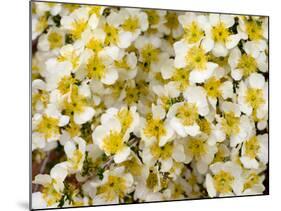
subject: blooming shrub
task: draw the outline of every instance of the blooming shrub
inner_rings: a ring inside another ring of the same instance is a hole
[[[35,208],[81,206],[216,197],[263,194],[266,188],[263,181],[267,178],[268,147],[268,21],[266,17],[128,8],[38,2],[32,4],[32,166],[33,182],[32,205]]]

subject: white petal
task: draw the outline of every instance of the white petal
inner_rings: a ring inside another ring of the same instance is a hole
[[[215,197],[216,195],[216,190],[214,186],[214,182],[213,179],[210,174],[207,174],[206,177],[206,182],[205,182],[208,194],[210,197]]]
[[[212,48],[212,53],[217,57],[225,57],[227,55],[228,51],[228,50],[225,46],[224,44],[220,43],[216,43],[213,49]]]
[[[90,120],[91,120],[95,113],[95,110],[91,107],[85,107],[83,112],[77,113],[76,111],[74,114],[74,120],[76,124],[83,124]]]
[[[240,160],[245,168],[252,169],[257,169],[259,165],[256,159],[252,159],[248,157],[244,156],[243,156],[239,158],[241,159]]]
[[[234,16],[230,15],[222,15],[224,14],[220,15],[220,19],[222,23],[223,22],[227,28],[230,28],[235,23],[234,18]]]
[[[67,174],[67,170],[63,165],[62,166],[60,162],[59,164],[57,164],[51,169],[50,174],[51,177],[57,180],[64,181],[64,180],[66,177],[68,173]]]
[[[32,209],[43,209],[47,207],[47,204],[43,197],[42,193],[40,192],[35,192],[33,193],[32,194]]]
[[[92,28],[90,29],[93,29],[97,28],[99,22],[99,18],[94,14],[92,15],[91,16],[88,21],[88,25]]]
[[[249,83],[252,88],[260,89],[264,89],[263,88],[265,84],[265,79],[263,75],[256,73],[254,73],[250,75],[249,78]]]
[[[228,39],[229,39],[226,43],[226,47],[227,49],[231,49],[235,47],[239,42],[241,38],[240,34],[233,34],[235,35],[230,35]]]
[[[127,158],[130,154],[130,149],[129,147],[125,147],[122,149],[123,150],[114,155],[114,160],[116,163],[120,163],[126,160]]]
[[[104,84],[109,85],[114,84],[115,82],[118,78],[118,72],[114,69],[108,69],[106,74],[105,75],[101,80]]]
[[[133,39],[132,34],[129,32],[120,32],[119,37],[118,46],[121,48],[126,48],[130,46]]]
[[[210,51],[214,48],[214,40],[210,38],[206,37],[208,38],[204,38],[201,43],[201,45],[204,49],[206,53]]]

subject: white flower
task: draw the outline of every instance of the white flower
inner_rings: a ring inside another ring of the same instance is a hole
[[[127,133],[123,133],[122,130],[122,125],[120,121],[115,118],[111,118],[113,119],[108,119],[105,123],[96,127],[92,135],[94,142],[100,149],[104,151],[106,155],[110,156],[112,155],[116,163],[120,163],[127,159],[127,158],[130,154],[130,149],[126,144],[125,142],[127,142],[129,138],[129,134]]]
[[[213,46],[212,51],[213,54],[218,57],[222,56],[226,56],[228,54],[228,50],[233,48],[237,45],[241,38],[241,35],[238,33],[233,35],[230,29],[234,24],[235,22],[233,15],[214,14],[210,14],[209,16],[209,20],[212,27],[206,32],[206,36],[211,39],[208,40],[210,46]]]
[[[66,154],[68,160],[67,161],[68,172],[74,173],[82,170],[83,163],[85,158],[86,144],[85,140],[79,137],[74,137],[73,140],[69,141],[67,141],[64,145],[64,150]]]
[[[231,147],[235,147],[236,145],[241,143],[252,135],[254,131],[254,127],[253,123],[248,117],[244,115],[240,116],[241,114],[240,108],[238,104],[233,103],[225,101],[226,102],[222,102],[221,109],[223,112],[222,118],[217,116],[218,126],[218,128],[225,133],[225,136],[230,139],[230,145]]]
[[[265,134],[263,135],[259,135],[250,137],[249,139],[244,142],[243,141],[242,151],[241,149],[242,154],[240,158],[241,161],[244,167],[247,168],[258,169],[259,165],[260,165],[259,162],[264,165],[267,164],[268,160],[268,136],[269,135]]]
[[[38,174],[35,178],[33,182],[34,184],[41,185],[43,186],[42,191],[43,192],[36,192],[32,194],[33,199],[37,201],[31,206],[39,207],[38,202],[38,201],[43,203],[40,206],[40,208],[45,207],[55,207],[57,206],[59,201],[62,196],[64,188],[64,183],[63,183],[67,175],[67,168],[65,164],[66,163],[59,163],[52,168],[50,172],[50,175],[46,174]]]
[[[259,70],[263,72],[266,72],[268,67],[267,60],[267,58],[264,52],[260,52],[256,53],[251,49],[255,49],[255,47],[248,46],[248,41],[244,46],[245,53],[242,54],[240,50],[238,48],[234,48],[230,53],[228,61],[231,68],[231,75],[234,80],[240,80],[243,76],[247,77],[251,74],[256,72]]]
[[[237,195],[241,194],[243,186],[243,182],[241,178],[242,170],[240,166],[230,161],[224,163],[222,162],[218,162],[210,166],[210,169],[211,173],[206,175],[206,180],[205,184],[209,195],[210,197],[223,196],[230,196]]]
[[[118,167],[111,170],[108,170],[104,172],[102,181],[98,184],[94,184],[95,187],[96,185],[97,191],[96,195],[93,199],[93,201],[95,205],[102,204],[115,204],[123,202],[124,198],[124,197],[127,193],[131,192],[134,180],[131,174],[127,173],[125,173],[125,168],[123,167]]]
[[[174,136],[174,131],[170,126],[167,120],[165,120],[166,113],[162,106],[156,105],[156,107],[153,103],[152,108],[152,116],[150,116],[145,119],[141,118],[141,132],[140,130],[141,137],[145,142],[145,144],[149,145],[155,142],[156,141],[158,142],[159,146],[164,146],[167,142],[171,141],[173,136]]]
[[[167,116],[170,126],[176,131],[179,136],[184,137],[188,135],[195,136],[200,133],[200,128],[197,122],[199,119],[199,115],[203,116],[207,115],[209,111],[208,104],[206,99],[206,95],[202,87],[188,87],[185,92],[184,95],[186,102],[181,102],[173,104],[169,110]]]
[[[49,29],[48,30],[47,34],[42,34],[39,39],[38,42],[38,49],[43,51],[47,51],[57,49],[63,46],[63,45],[65,41],[65,35],[62,30],[58,29],[60,28],[53,27]]]
[[[267,115],[268,109],[268,87],[267,83],[266,83],[263,75],[256,73],[252,73],[244,83],[244,81],[240,82],[239,86],[238,97],[238,102],[240,106],[241,111],[248,115],[249,116],[251,115],[255,118],[262,119]]]
[[[33,117],[32,120],[32,132],[33,130],[32,136],[33,140],[32,149],[41,148],[41,149],[45,147],[47,143],[53,142],[59,140],[60,136],[60,127],[65,126],[69,121],[69,117],[65,115],[62,115],[58,109],[55,104],[49,104],[43,114],[36,113]],[[56,145],[48,145],[51,147],[56,147]]]
[[[213,161],[215,153],[217,152],[217,148],[216,145],[210,146],[212,145],[208,145],[207,140],[202,136],[199,136],[195,137],[188,137],[184,139],[178,140],[176,144],[175,145],[176,148],[174,156],[176,161],[179,162],[183,162],[187,164],[193,161],[195,164],[197,169],[200,174],[204,174],[206,173],[208,169],[208,165]]]
[[[193,45],[188,44],[183,40],[179,41],[174,44],[175,56],[175,62],[174,64],[176,68],[182,68],[187,67],[191,68],[192,71],[190,73],[189,80],[194,83],[201,83],[203,82],[211,76],[214,70],[218,65],[216,63],[210,62],[209,61],[207,55],[207,54],[211,49],[204,43],[199,44],[201,45],[191,44]]]

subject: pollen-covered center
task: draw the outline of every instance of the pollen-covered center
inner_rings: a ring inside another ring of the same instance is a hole
[[[196,160],[199,160],[202,156],[206,154],[207,150],[207,147],[204,141],[200,139],[192,138],[191,137],[186,146],[186,150],[188,154],[189,153],[193,155]]]
[[[100,52],[103,48],[104,47],[102,42],[100,40],[93,38],[91,38],[86,45],[86,48],[88,48],[92,50],[96,53]]]
[[[172,143],[168,143],[161,147],[160,147],[158,143],[157,142],[151,146],[150,150],[154,158],[159,159],[159,158],[164,160],[168,159],[172,156],[173,150],[173,145]]]
[[[97,194],[101,194],[107,201],[113,201],[116,197],[123,198],[125,194],[127,188],[125,179],[121,177],[113,175],[109,175],[111,176],[108,176],[108,181],[103,185],[98,188],[97,193]]]
[[[71,90],[72,84],[73,86],[76,82],[76,79],[71,76],[66,76],[62,77],[58,84],[58,90],[59,90],[61,94],[65,94],[69,92]]]
[[[106,45],[115,44],[117,43],[119,39],[118,38],[118,33],[119,35],[118,29],[111,25],[107,24],[105,24],[103,28],[103,29],[106,34],[105,43]]]
[[[187,126],[192,125],[197,122],[195,121],[199,118],[198,111],[196,104],[192,103],[185,102],[184,104],[180,106],[177,110],[176,117],[180,119],[183,125]]]
[[[214,41],[216,42],[220,42],[224,43],[229,40],[228,39],[230,34],[230,33],[228,29],[225,25],[224,23],[220,22],[220,23],[213,27],[212,30],[212,36]]]
[[[235,116],[233,112],[227,112],[226,114],[225,112],[224,119],[222,121],[222,125],[223,129],[225,132],[227,136],[235,135],[239,133],[240,131],[240,118]]]
[[[48,41],[50,45],[50,49],[53,49],[61,47],[63,44],[63,39],[62,35],[56,32],[51,32],[48,36]]]
[[[243,54],[240,59],[238,63],[237,68],[241,69],[243,73],[244,76],[246,77],[250,75],[252,73],[256,72],[257,70],[257,63],[254,57],[250,55],[244,54]]]
[[[261,22],[250,19],[251,20],[247,20],[245,24],[246,25],[246,29],[248,36],[250,40],[259,40],[263,37],[263,33],[262,24]]]
[[[263,90],[261,89],[249,88],[246,92],[245,98],[247,103],[249,103],[250,104],[252,108],[256,110],[257,109],[262,105],[266,102],[265,101],[263,95]]]
[[[172,77],[172,80],[176,81],[178,83],[179,87],[178,87],[180,91],[184,91],[189,85],[189,78],[190,72],[188,68],[179,68],[181,69],[176,69]]]
[[[253,159],[255,159],[255,158],[257,155],[260,149],[260,144],[256,136],[253,136],[253,137],[246,141],[245,144],[245,154],[249,157]]]
[[[166,128],[165,128],[163,120],[159,119],[154,119],[152,118],[147,120],[147,124],[144,130],[144,134],[149,137],[156,137],[158,139],[162,136],[166,134]]]
[[[142,48],[141,52],[141,56],[145,64],[146,62],[148,65],[152,63],[153,62],[157,62],[159,58],[159,55],[160,51],[157,47],[156,49],[152,44],[147,44]]]
[[[103,62],[99,57],[99,56],[95,54],[94,56],[90,57],[86,66],[87,71],[87,75],[90,79],[94,79],[99,80],[104,77],[105,73],[105,68],[106,68]]]
[[[228,193],[232,191],[232,185],[234,181],[234,177],[228,172],[222,170],[219,172],[213,177],[214,181],[214,185],[217,192],[222,193]]]
[[[110,154],[115,154],[122,150],[124,145],[123,140],[123,135],[121,133],[113,131],[110,131],[110,134],[106,136],[103,140],[103,147],[104,151]]]
[[[212,77],[210,78],[205,82],[204,87],[206,91],[208,96],[215,98],[219,97],[221,93],[220,88],[221,85],[221,81],[215,77]]]
[[[45,135],[43,136],[47,139],[53,136],[54,135],[59,134],[59,129],[58,125],[59,121],[57,118],[50,117],[46,115],[43,115],[41,120],[37,126],[36,131]]]
[[[72,24],[72,31],[71,29],[70,33],[74,39],[78,39],[81,38],[81,34],[83,33],[86,28],[88,23],[84,20],[83,19],[79,20],[75,20]]]
[[[126,19],[122,25],[122,27],[125,31],[134,32],[140,27],[140,23],[138,17],[128,17],[130,18]]]
[[[207,56],[204,50],[204,49],[201,48],[196,46],[192,46],[187,53],[186,58],[187,63],[192,69],[196,69],[201,70],[205,69],[207,64],[208,60]]]
[[[193,22],[184,28],[184,37],[187,42],[191,44],[196,43],[202,39],[204,35],[204,32],[197,22],[193,21]]]

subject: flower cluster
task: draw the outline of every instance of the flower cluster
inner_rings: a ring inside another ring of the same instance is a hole
[[[33,208],[81,206],[215,197],[262,194],[266,189],[265,180],[267,176],[268,152],[268,21],[266,17],[142,9],[37,2],[32,4],[32,130]]]

